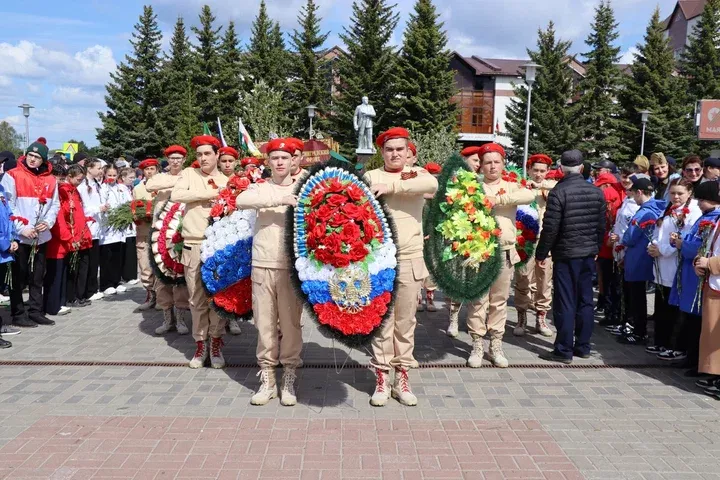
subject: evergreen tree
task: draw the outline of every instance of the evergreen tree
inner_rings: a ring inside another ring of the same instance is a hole
[[[328,33],[321,33],[320,23],[322,19],[317,16],[318,7],[314,0],[308,0],[298,17],[301,30],[294,30],[291,38],[292,48],[297,54],[293,57],[290,87],[293,101],[292,109],[295,113],[304,112],[307,105],[315,105],[319,114],[315,116],[313,128],[317,131],[323,131],[328,127],[326,118],[329,112],[330,80],[328,76],[328,63],[320,57],[321,50],[328,36]]]
[[[622,123],[620,119],[620,108],[616,101],[621,84],[621,73],[617,65],[620,58],[620,47],[614,45],[620,35],[617,31],[618,26],[610,1],[602,0],[596,9],[592,30],[585,42],[591,48],[590,52],[584,54],[587,69],[585,77],[580,81],[579,87],[581,99],[573,105],[575,124],[580,143],[579,148],[589,153],[593,159],[603,158],[616,159],[620,157],[623,150],[622,143]]]
[[[193,60],[191,46],[187,36],[184,22],[182,18],[178,18],[170,44],[170,53],[166,56],[162,70],[163,92],[167,102],[161,108],[160,121],[163,126],[164,138],[164,145],[168,146],[172,144],[189,145],[191,138],[200,132],[201,126],[199,119],[200,113],[194,92],[193,83],[195,76],[193,69],[195,64]]]
[[[397,119],[398,123],[417,132],[428,132],[434,130],[451,130],[457,125],[457,105],[450,101],[455,91],[454,72],[449,67],[450,53],[447,49],[447,36],[432,0],[417,0],[414,8],[415,13],[411,14],[404,35],[404,41],[397,70],[396,85],[398,96],[393,99],[393,106],[397,111]]]
[[[208,5],[204,5],[200,15],[200,27],[191,27],[197,38],[197,44],[194,50],[195,72],[194,84],[197,105],[200,110],[200,122],[207,122],[213,132],[217,132],[216,124],[217,118],[221,113],[222,106],[216,89],[220,58],[218,53],[220,40],[219,35],[223,27],[214,28],[214,23],[216,19]]]
[[[529,155],[536,153],[544,153],[557,160],[562,152],[575,147],[576,136],[570,119],[571,113],[568,104],[573,92],[573,86],[571,70],[567,65],[567,54],[572,42],[557,40],[554,24],[551,20],[546,30],[538,30],[537,52],[528,50],[528,54],[532,61],[540,65],[532,91],[531,120],[529,146]],[[506,128],[513,145],[509,158],[518,165],[522,164],[525,134],[528,90],[524,85],[516,85],[515,90],[515,97],[508,108]]]
[[[674,76],[675,64],[673,53],[668,39],[661,24],[659,8],[656,8],[647,28],[644,38],[644,43],[637,46],[638,52],[631,68],[632,74],[625,80],[625,84],[619,95],[619,100],[622,107],[624,140],[628,161],[641,151],[642,125],[639,111],[649,109],[652,113],[646,126],[645,145],[644,153],[663,152],[678,158],[686,155],[695,145],[692,126],[693,120],[687,109],[686,80]]]
[[[157,113],[160,107],[166,103],[162,95],[161,78],[159,68],[162,36],[157,23],[157,18],[151,6],[145,6],[130,40],[133,50],[111,75],[111,82],[106,86],[107,94],[105,98],[108,109],[105,113],[99,113],[102,127],[98,129],[97,138],[101,145],[100,151],[103,156],[111,158],[124,154],[129,154],[137,157],[144,155],[159,155],[162,150],[162,133]]]
[[[357,142],[353,126],[353,117],[356,106],[360,103],[363,96],[368,96],[376,111],[377,115],[374,121],[374,134],[393,126],[398,118],[391,105],[395,95],[394,74],[397,67],[397,52],[389,43],[400,16],[394,11],[395,5],[388,5],[387,0],[355,0],[352,7],[353,12],[350,26],[344,28],[344,33],[340,35],[347,48],[347,54],[340,57],[337,62],[338,74],[342,81],[338,86],[338,95],[333,106],[333,137],[340,142],[346,152],[354,153]]]
[[[287,54],[279,25],[271,20],[267,13],[265,1],[261,0],[259,13],[252,25],[250,44],[247,49],[245,71],[249,73],[247,90],[251,89],[257,81],[263,80],[269,86],[275,89],[284,90],[287,83]]]
[[[679,66],[682,74],[688,79],[689,95],[695,100],[720,98],[720,0],[707,0],[700,20],[695,24],[689,44],[683,55]]]
[[[274,89],[260,79],[249,92],[241,94],[242,116],[252,138],[256,141],[263,141],[270,138],[271,133],[280,137],[289,136],[292,132],[293,124],[286,114],[286,101],[283,92]]]
[[[242,74],[241,53],[234,23],[230,21],[228,25],[220,47],[219,67],[215,89],[221,110],[220,117],[226,142],[230,145],[236,145],[238,141],[238,128],[237,119],[240,114],[240,97],[242,90]]]

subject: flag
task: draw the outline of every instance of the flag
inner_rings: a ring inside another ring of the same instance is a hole
[[[203,135],[212,135],[212,134],[209,127],[207,122],[203,122]]]
[[[238,131],[240,146],[252,155],[256,157],[262,157],[261,153],[254,144],[240,118],[238,116]]]
[[[497,133],[501,133],[500,130],[500,126],[499,121],[496,120],[495,132]]]
[[[217,121],[220,137],[223,147],[225,147],[227,146],[227,142],[225,140],[221,124],[220,118],[218,117],[217,116]]]

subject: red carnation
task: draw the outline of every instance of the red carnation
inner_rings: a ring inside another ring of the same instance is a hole
[[[210,216],[214,218],[220,217],[223,213],[224,209],[222,204],[216,203],[218,204],[213,205],[210,211]]]
[[[171,242],[175,244],[179,244],[179,243],[183,242],[183,238],[180,232],[178,231],[176,231],[173,235],[171,239]]]
[[[44,194],[39,197],[38,201],[40,205],[46,205],[48,200],[46,196]]]
[[[18,221],[24,225],[28,225],[29,223],[28,219],[18,216],[11,216],[10,219],[12,221]]]
[[[85,219],[87,223],[95,223],[95,219],[92,217],[86,217]]]

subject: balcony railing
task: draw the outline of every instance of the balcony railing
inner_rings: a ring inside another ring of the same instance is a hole
[[[464,90],[459,92],[453,97],[453,101],[457,103],[459,108],[458,119],[458,127],[462,133],[493,134],[494,106],[494,91],[480,91]]]

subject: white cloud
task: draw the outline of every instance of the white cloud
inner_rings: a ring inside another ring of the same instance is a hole
[[[52,100],[55,104],[71,106],[91,106],[101,110],[104,105],[104,96],[100,91],[94,92],[88,91],[79,87],[57,87],[52,94]]]
[[[640,52],[639,51],[636,47],[630,47],[626,52],[622,53],[619,63],[624,64],[633,64],[635,60],[635,55]]]

